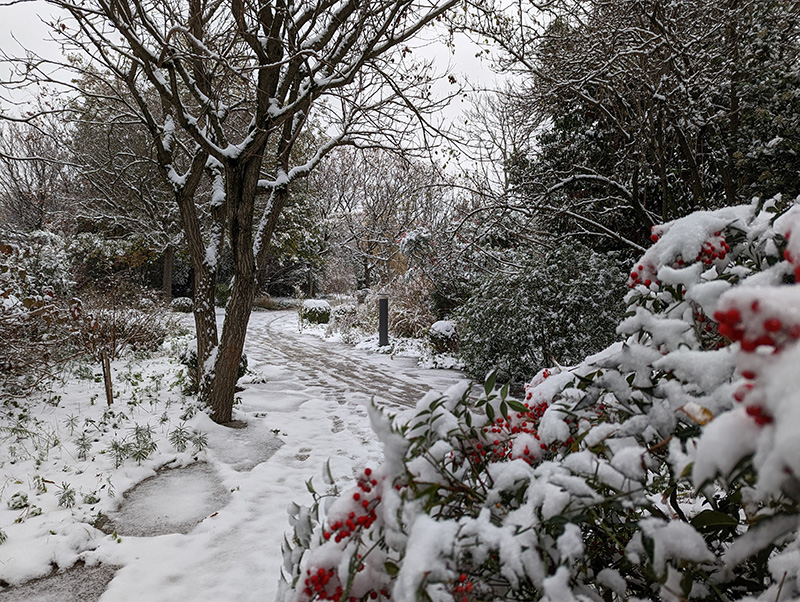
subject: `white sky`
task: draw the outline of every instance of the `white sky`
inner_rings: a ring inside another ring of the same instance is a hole
[[[44,3],[37,0],[10,5],[2,5],[2,0],[0,0],[0,48],[5,54],[18,57],[24,55],[24,47],[48,58],[60,58],[60,49],[58,44],[44,41],[49,37],[49,29],[46,22],[51,20],[51,9]],[[14,101],[24,101],[32,99],[35,94],[35,88],[25,92],[19,91],[10,95]],[[7,62],[0,60],[0,79],[4,81],[9,77],[9,66]],[[8,107],[7,103],[2,102],[0,108],[4,109]],[[9,92],[2,90],[0,94],[7,96]]]
[[[3,5],[7,0],[0,0],[0,47],[7,55],[22,56],[24,47],[48,58],[57,59],[61,56],[59,44],[46,40],[50,37],[47,22],[53,20],[51,8],[39,0],[31,0],[9,5]],[[477,88],[489,88],[494,87],[495,74],[491,71],[486,61],[476,58],[476,53],[481,49],[465,36],[458,33],[455,39],[455,46],[452,51],[440,42],[430,43],[422,50],[423,54],[433,56],[439,68],[450,64],[460,84],[465,84]],[[36,90],[29,90],[29,94],[13,93],[12,98],[17,101],[31,98]],[[5,80],[9,73],[8,64],[0,61],[0,79]],[[451,108],[455,114],[460,113],[460,107],[456,106]],[[0,108],[7,107],[6,103],[0,102]],[[0,91],[1,95],[7,95],[7,91]]]

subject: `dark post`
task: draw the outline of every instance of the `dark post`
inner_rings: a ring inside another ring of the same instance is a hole
[[[380,293],[379,296],[379,346],[389,346],[388,333],[388,294]]]

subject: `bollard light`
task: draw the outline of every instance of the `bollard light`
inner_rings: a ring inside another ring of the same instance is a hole
[[[378,293],[379,313],[379,346],[389,346],[388,331],[388,299],[389,295],[386,293]]]

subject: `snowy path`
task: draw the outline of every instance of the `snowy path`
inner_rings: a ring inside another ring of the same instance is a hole
[[[251,374],[245,376],[234,418],[247,424],[247,428],[236,430],[214,424],[204,417],[196,417],[193,424],[207,433],[209,445],[198,459],[209,464],[193,478],[185,474],[160,480],[181,485],[147,490],[146,508],[131,520],[147,523],[151,515],[198,516],[196,526],[188,532],[141,537],[124,533],[147,533],[147,526],[120,532],[119,540],[78,523],[80,536],[72,536],[84,551],[78,556],[89,565],[120,566],[104,592],[96,591],[96,596],[81,594],[81,602],[172,602],[176,600],[256,602],[271,601],[275,596],[282,561],[280,547],[288,526],[287,508],[293,500],[304,505],[311,501],[305,483],[312,478],[318,489],[324,489],[321,474],[328,459],[335,479],[350,478],[367,464],[379,462],[380,448],[370,427],[365,406],[373,397],[378,404],[394,410],[413,404],[430,389],[442,391],[464,377],[457,371],[419,369],[414,358],[393,358],[322,340],[310,334],[297,332],[296,312],[256,312],[251,318],[246,346]],[[22,587],[0,592],[0,600],[44,600],[37,595],[26,596]],[[75,589],[67,572],[61,583],[65,593]],[[207,499],[218,499],[220,507],[211,512]],[[208,497],[202,492],[214,490],[231,493]],[[164,452],[158,460],[163,464],[175,458]],[[71,600],[68,595],[52,599]],[[131,477],[133,483],[144,477]]]
[[[342,343],[326,342],[313,335],[299,332],[296,323],[296,312],[255,313],[251,319],[246,348],[251,368],[258,371],[261,365],[274,366],[293,371],[296,384],[302,387],[302,394],[332,396],[339,402],[357,399],[366,401],[374,397],[379,404],[413,406],[421,396],[420,392],[429,388],[444,389],[463,377],[460,373],[444,370],[421,369],[413,358],[381,355],[355,349]]]

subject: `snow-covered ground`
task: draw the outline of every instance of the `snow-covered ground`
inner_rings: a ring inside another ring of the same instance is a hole
[[[174,384],[183,367],[169,354],[154,359],[121,361],[114,364],[115,405],[105,406],[99,366],[84,370],[83,378],[73,378],[46,400],[22,400],[0,431],[0,539],[0,581],[11,586],[0,591],[0,600],[168,601],[273,600],[282,561],[281,543],[289,527],[287,509],[292,502],[309,503],[306,481],[322,482],[322,471],[327,461],[336,480],[350,477],[381,457],[364,408],[371,400],[390,409],[410,405],[430,389],[442,391],[464,377],[457,371],[420,369],[413,358],[376,354],[298,331],[295,311],[253,313],[246,345],[250,371],[243,379],[234,418],[247,426],[236,430],[214,424]],[[158,447],[143,460],[115,458],[114,450],[146,454],[150,441]],[[74,566],[80,567],[56,579],[18,586],[23,582]],[[116,569],[92,572],[95,565]]]

